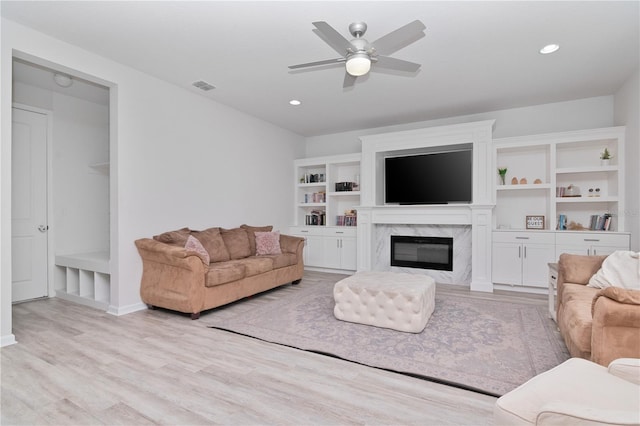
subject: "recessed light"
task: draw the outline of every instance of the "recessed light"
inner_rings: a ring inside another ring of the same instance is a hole
[[[542,54],[548,54],[556,52],[560,47],[558,44],[549,44],[545,46],[539,51]]]
[[[293,106],[297,106],[301,105],[301,101],[294,99],[289,101],[289,104]]]

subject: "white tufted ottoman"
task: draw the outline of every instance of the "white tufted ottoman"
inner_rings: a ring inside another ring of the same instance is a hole
[[[335,302],[334,313],[335,317],[340,320],[394,329],[400,331],[418,333],[423,330],[435,307],[435,282],[431,277],[405,273],[383,272],[359,272],[336,283],[334,287],[334,298]]]

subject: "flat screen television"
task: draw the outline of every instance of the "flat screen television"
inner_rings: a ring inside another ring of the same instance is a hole
[[[385,158],[385,203],[406,205],[427,204],[472,203],[472,149],[465,150]]]

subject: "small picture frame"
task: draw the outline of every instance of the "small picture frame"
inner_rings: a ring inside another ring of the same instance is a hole
[[[527,215],[526,218],[526,229],[538,229],[542,230],[545,229],[545,216],[539,215]]]

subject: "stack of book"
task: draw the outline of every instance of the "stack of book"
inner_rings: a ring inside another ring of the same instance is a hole
[[[344,215],[339,215],[337,216],[337,220],[336,222],[337,226],[357,226],[357,214],[356,210],[347,210]]]
[[[611,219],[611,214],[606,213],[601,215],[591,215],[590,219],[590,223],[589,230],[600,230],[607,231],[610,229]]]
[[[325,225],[326,217],[326,213],[325,211],[317,210],[313,210],[309,214],[305,216],[305,225],[312,225],[323,226]]]
[[[305,193],[304,196],[304,203],[322,203],[326,202],[326,193],[322,192],[319,192],[315,193]]]

